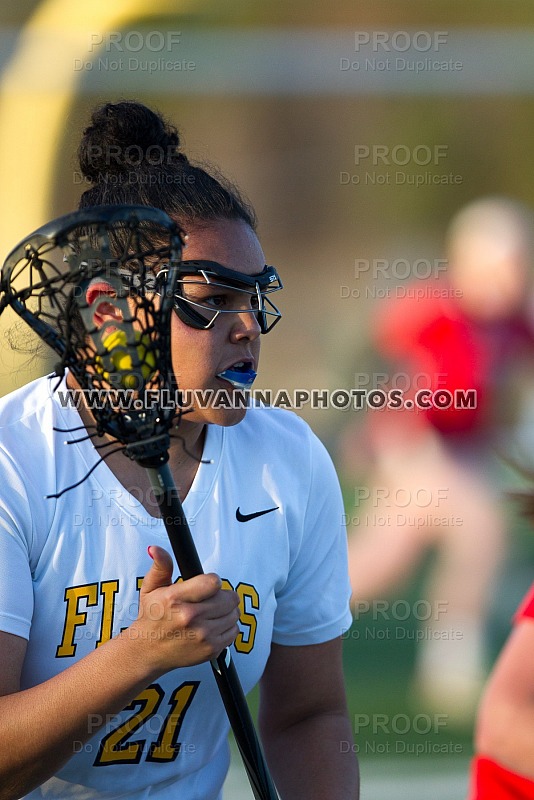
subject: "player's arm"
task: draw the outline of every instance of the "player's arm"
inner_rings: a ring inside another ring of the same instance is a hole
[[[197,664],[215,657],[234,640],[238,632],[238,596],[223,589],[216,575],[202,575],[177,584],[172,584],[172,558],[162,548],[154,548],[155,560],[141,587],[139,617],[130,627],[47,681],[28,689],[20,690],[20,682],[26,650],[26,639],[0,631],[0,800],[16,800],[46,781],[74,754],[74,743],[83,743],[97,732],[97,726],[89,725],[89,720],[102,719],[119,712],[156,678],[176,667]]]
[[[475,734],[475,750],[478,755],[490,758],[511,770],[534,780],[534,619],[525,618],[516,625],[500,655],[486,688],[479,711]]]
[[[359,796],[359,777],[357,760],[352,749],[353,742],[346,704],[341,657],[342,644],[340,638],[321,644],[302,646],[283,646],[274,644],[260,685],[260,730],[268,762],[281,797],[285,800],[356,800]]]
[[[113,639],[57,676],[33,688],[19,691],[19,683],[27,643],[24,638],[0,631],[0,800],[15,800],[45,782],[74,754],[74,743],[86,741],[97,729],[90,730],[89,719],[96,719],[96,714],[115,714],[131,701],[147,682],[144,668],[133,655],[125,638]]]

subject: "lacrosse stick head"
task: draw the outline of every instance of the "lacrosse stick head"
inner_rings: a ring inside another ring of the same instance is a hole
[[[169,442],[169,431],[180,411],[178,405],[161,400],[177,396],[171,358],[170,325],[183,242],[182,232],[167,214],[149,206],[94,206],[52,221],[25,238],[7,257],[0,278],[0,312],[9,304],[60,357],[56,372],[61,376],[67,367],[76,378],[96,423],[97,434],[108,434],[124,445],[127,456],[146,464],[166,461]]]

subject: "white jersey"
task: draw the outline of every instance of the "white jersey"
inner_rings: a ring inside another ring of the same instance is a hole
[[[81,425],[77,410],[65,404],[65,384],[53,393],[58,378],[41,378],[0,400],[0,629],[28,639],[21,688],[34,686],[62,671],[132,623],[137,617],[139,587],[151,563],[146,547],[154,543],[171,550],[162,520],[151,517],[138,499],[124,489],[104,462],[79,486],[57,499],[44,499],[83,478],[99,457],[89,441],[66,445],[65,440],[78,438],[83,432],[54,432],[53,428],[73,429]],[[202,462],[183,506],[205,571],[217,572],[241,599],[241,632],[231,650],[245,693],[259,681],[273,642],[289,646],[321,643],[340,636],[351,624],[342,503],[338,483],[329,455],[307,425],[294,414],[278,409],[252,408],[236,427],[208,426]],[[102,798],[210,800],[219,798],[229,762],[226,715],[209,664],[171,671],[157,680],[85,743],[75,743],[73,758],[54,776],[27,798]],[[96,728],[101,720],[88,720]]]

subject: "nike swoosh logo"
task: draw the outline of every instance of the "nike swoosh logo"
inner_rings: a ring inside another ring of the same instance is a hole
[[[278,507],[271,508],[255,512],[249,514],[245,514],[241,513],[239,506],[236,510],[236,519],[240,522],[246,522],[251,520],[255,518],[272,512],[278,510]]]

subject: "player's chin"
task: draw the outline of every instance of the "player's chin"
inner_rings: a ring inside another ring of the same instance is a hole
[[[230,427],[235,425],[242,421],[246,413],[247,408],[217,408],[201,409],[195,408],[188,411],[184,417],[187,421],[192,423],[211,424],[218,425],[224,427]]]
[[[242,421],[246,414],[246,408],[233,408],[231,409],[221,409],[213,410],[211,415],[212,419],[210,421],[215,424],[225,427],[230,427],[235,425]]]

